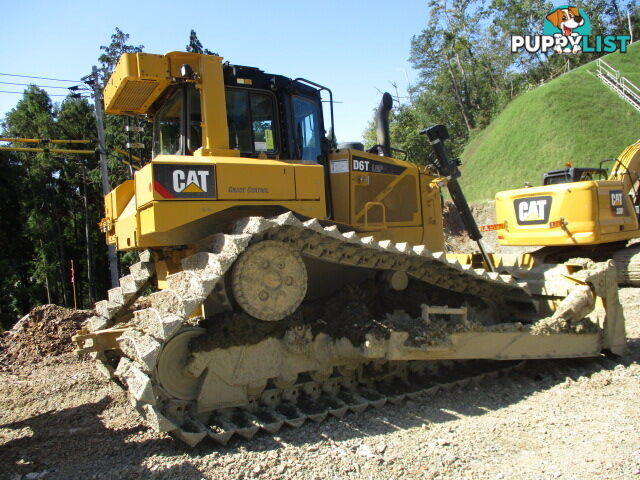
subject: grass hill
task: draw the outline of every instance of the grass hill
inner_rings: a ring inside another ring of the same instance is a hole
[[[468,199],[474,201],[493,198],[497,191],[523,187],[524,181],[539,186],[543,172],[564,167],[565,162],[571,161],[574,166],[598,166],[599,160],[615,157],[627,146],[640,138],[640,113],[607,87],[592,73],[597,66],[592,62],[561,76],[514,99],[493,121],[490,125],[471,140],[462,155],[462,184]],[[636,84],[640,86],[640,41],[630,46],[626,54],[616,53],[605,56],[604,60]]]

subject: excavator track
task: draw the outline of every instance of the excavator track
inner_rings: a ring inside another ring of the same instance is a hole
[[[223,278],[246,249],[264,240],[285,243],[302,255],[341,265],[404,272],[411,278],[440,289],[473,297],[506,301],[523,309],[532,308],[532,297],[525,284],[517,282],[511,277],[464,266],[440,253],[431,253],[425,247],[359,237],[355,232],[341,233],[336,226],[323,227],[316,219],[302,222],[289,212],[274,218],[251,217],[238,221],[231,234],[217,234],[197,244],[198,252],[182,260],[183,270],[167,277],[167,288],[148,296],[151,307],[127,313],[128,309],[154,275],[151,252],[144,252],[118,288],[110,290],[109,299],[96,304],[97,315],[86,324],[84,333],[109,332],[115,336],[119,349],[108,352],[99,351],[95,356],[102,370],[125,387],[138,411],[150,426],[159,432],[167,432],[193,446],[208,436],[222,445],[235,435],[249,439],[260,430],[274,433],[284,426],[298,427],[308,420],[319,422],[330,416],[342,417],[348,411],[359,412],[367,408],[468,384],[513,368],[514,362],[480,361],[384,361],[375,356],[382,345],[369,336],[363,346],[354,346],[346,340],[321,333],[314,336],[308,328],[295,324],[279,338],[266,335],[252,340],[252,345],[233,344],[226,349],[207,336],[206,322],[192,314],[223,284]],[[304,356],[305,352],[326,352],[329,360],[308,356],[296,369],[269,359],[278,351],[284,361],[292,355]],[[371,361],[355,360],[349,356],[356,347],[371,355]],[[84,340],[75,339],[82,348]]]
[[[639,243],[615,251],[612,257],[616,267],[617,276],[619,285],[626,286],[640,287],[640,245]]]

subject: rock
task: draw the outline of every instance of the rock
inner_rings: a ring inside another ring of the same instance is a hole
[[[45,471],[39,472],[32,472],[27,474],[22,478],[25,480],[37,480],[43,478],[47,475],[48,471],[46,469]]]
[[[371,449],[367,444],[363,443],[356,449],[356,454],[357,454],[364,457],[371,458],[372,458],[376,456],[371,450]]]

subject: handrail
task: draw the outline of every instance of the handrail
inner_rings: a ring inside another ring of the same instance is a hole
[[[620,74],[620,72],[602,59],[597,59],[597,73],[605,83],[609,83],[623,98],[633,104],[634,107],[640,110],[640,88],[628,79]]]

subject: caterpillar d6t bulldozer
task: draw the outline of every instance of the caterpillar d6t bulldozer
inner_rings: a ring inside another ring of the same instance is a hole
[[[640,141],[627,147],[614,162],[610,175],[602,179],[606,174],[606,168],[580,168],[569,166],[567,168],[544,173],[542,186],[500,192],[496,193],[496,218],[499,223],[490,227],[497,230],[499,243],[506,246],[540,246],[544,247],[530,254],[530,264],[558,263],[574,257],[585,257],[597,261],[612,259],[616,267],[619,284],[640,286],[640,244],[627,245],[630,240],[640,237],[639,217]]]
[[[448,159],[442,142],[448,137],[443,125],[425,129],[436,156],[426,167],[392,157],[386,118],[392,102],[386,93],[377,111],[379,144],[366,152],[358,143],[338,146],[325,137],[321,94],[332,96],[329,90],[310,81],[269,74],[255,68],[224,64],[219,56],[174,52],[164,55],[124,54],[104,91],[105,110],[110,114],[143,115],[153,122],[153,159],[105,197],[106,216],[100,224],[108,242],[121,250],[138,250],[140,259],[95,308],[96,313],[74,338],[80,352],[93,355],[101,369],[128,390],[134,405],[148,424],[194,445],[207,437],[224,444],[234,435],[250,439],[260,429],[269,432],[375,406],[491,375],[521,359],[599,356],[606,349],[620,354],[625,348],[624,322],[617,296],[614,271],[608,263],[557,264],[520,284],[509,276],[464,265],[444,254],[440,188],[447,186],[473,231],[477,231],[457,184],[457,163]],[[155,292],[140,298],[152,286]]]

